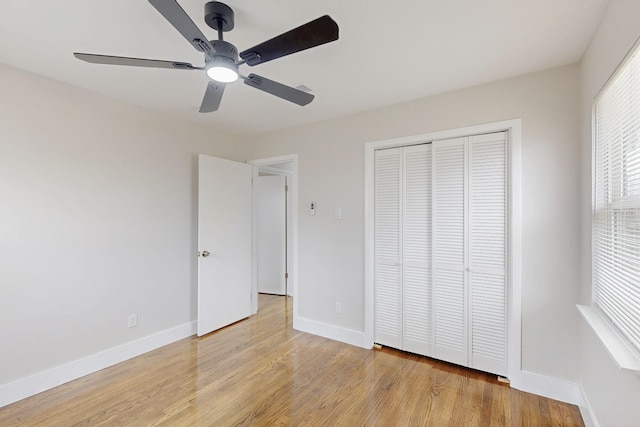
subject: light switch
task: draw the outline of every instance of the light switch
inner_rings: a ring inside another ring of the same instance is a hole
[[[335,218],[338,219],[342,219],[342,208],[335,208]]]

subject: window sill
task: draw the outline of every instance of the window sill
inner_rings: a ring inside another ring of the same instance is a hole
[[[620,370],[635,373],[633,374],[640,375],[640,355],[633,349],[629,345],[599,312],[592,307],[583,305],[576,305],[579,311],[600,340],[608,352],[616,363]]]

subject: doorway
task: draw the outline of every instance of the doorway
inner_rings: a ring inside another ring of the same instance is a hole
[[[257,267],[258,292],[263,294],[280,295],[287,295],[288,281],[287,264],[287,195],[288,191],[287,176],[259,171],[259,176],[254,180],[253,185],[254,190],[257,194],[257,232],[258,236],[257,251],[258,260]]]
[[[253,160],[246,162],[254,167],[253,174],[254,185],[253,200],[253,230],[252,235],[253,239],[252,268],[252,314],[258,313],[258,304],[260,261],[259,249],[260,245],[260,229],[258,208],[260,197],[260,186],[255,184],[263,177],[282,177],[286,183],[286,208],[284,212],[285,219],[284,235],[285,257],[284,261],[285,289],[283,293],[288,298],[293,298],[293,316],[294,324],[297,317],[297,305],[295,296],[297,292],[297,174],[298,160],[296,154],[284,156]]]

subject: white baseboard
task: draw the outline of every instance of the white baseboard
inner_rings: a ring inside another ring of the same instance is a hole
[[[195,334],[196,330],[196,322],[194,321],[138,339],[68,363],[33,375],[0,385],[0,407],[4,406],[87,375],[171,343]]]
[[[196,322],[194,321],[82,358],[68,363],[0,386],[0,408],[7,405],[103,369],[190,336],[196,334]],[[522,370],[516,378],[510,378],[512,388],[579,406],[586,427],[600,427],[581,385],[573,382]],[[364,332],[341,327],[297,316],[294,320],[294,329],[364,348],[372,348],[366,342]]]
[[[522,391],[538,395],[571,404],[580,406],[582,403],[582,396],[579,384],[571,381],[560,379],[526,371],[521,371],[515,378],[509,378],[511,383],[511,387],[515,388]]]
[[[582,386],[579,386],[580,390],[582,401],[579,407],[581,415],[584,421],[585,427],[598,427],[600,426],[598,422],[592,407],[590,403]]]
[[[371,345],[367,345],[365,342],[364,332],[341,327],[297,316],[293,320],[293,328],[300,331],[309,333],[345,343],[356,346],[369,349],[372,348]]]
[[[538,395],[578,406],[582,409],[584,402],[581,386],[577,383],[544,375],[526,371],[520,371],[514,378],[510,377],[511,387],[526,392]],[[297,316],[294,320],[294,329],[364,348],[370,349],[373,346],[366,342],[364,332],[349,329]],[[585,422],[586,427],[590,427],[590,425]],[[597,423],[591,426],[598,427]]]

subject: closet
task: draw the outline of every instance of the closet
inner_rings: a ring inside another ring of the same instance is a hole
[[[507,372],[507,155],[507,132],[495,133],[436,141],[418,145],[379,150],[375,152],[374,175],[374,318],[375,342],[380,344],[505,376]]]

